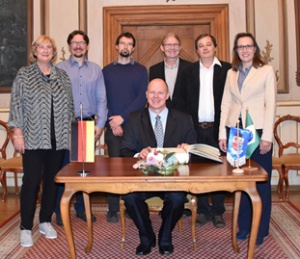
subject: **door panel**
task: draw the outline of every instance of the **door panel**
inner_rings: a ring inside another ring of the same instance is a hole
[[[141,6],[109,7],[105,7],[103,11],[104,23],[104,51],[103,55],[104,65],[109,63],[116,59],[117,55],[115,47],[115,41],[119,34],[126,31],[131,32],[135,37],[137,41],[136,49],[133,55],[135,60],[149,68],[150,66],[163,60],[163,56],[159,48],[161,40],[167,32],[174,32],[179,35],[182,42],[182,46],[181,57],[192,62],[198,60],[194,46],[194,41],[197,36],[203,33],[210,33],[214,35],[218,43],[218,48],[217,57],[223,60],[229,61],[229,33],[228,4],[221,4],[219,5],[196,5],[152,6]]]
[[[205,33],[209,33],[209,27],[206,25],[180,25],[176,26],[162,25],[157,26],[124,26],[122,31],[127,31],[132,33],[136,37],[137,41],[136,49],[133,56],[135,60],[137,60],[148,68],[152,65],[162,61],[163,59],[163,55],[160,48],[161,41],[166,33],[170,32],[174,32],[178,35],[181,40],[182,46],[181,57],[192,62],[198,60],[194,45],[194,39],[200,34]]]

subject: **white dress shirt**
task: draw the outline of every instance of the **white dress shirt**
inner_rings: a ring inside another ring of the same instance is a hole
[[[200,84],[199,102],[198,115],[198,121],[201,122],[214,122],[214,113],[215,115],[214,104],[213,84],[214,68],[215,64],[221,66],[221,64],[219,60],[215,57],[210,67],[208,68],[205,67],[200,60],[199,72]]]

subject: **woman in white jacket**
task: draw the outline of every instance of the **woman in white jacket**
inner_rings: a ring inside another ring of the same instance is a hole
[[[227,135],[229,127],[234,126],[240,121],[240,127],[246,128],[246,111],[247,109],[253,121],[255,127],[260,137],[260,144],[252,154],[251,159],[263,167],[268,174],[268,181],[257,183],[257,189],[262,200],[263,208],[259,230],[256,243],[257,245],[261,245],[264,239],[269,233],[269,227],[271,211],[271,184],[270,184],[272,169],[272,149],[273,127],[275,118],[276,100],[276,77],[273,68],[263,62],[258,45],[252,34],[248,33],[238,33],[234,41],[232,68],[228,72],[221,107],[221,116],[219,132],[219,146],[222,151],[227,152]],[[238,220],[239,230],[237,237],[238,240],[245,240],[249,233],[251,227],[252,207],[249,197],[243,192]]]

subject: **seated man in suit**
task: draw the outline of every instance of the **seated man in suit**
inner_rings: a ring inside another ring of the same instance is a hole
[[[139,156],[145,160],[152,147],[175,147],[185,143],[195,143],[196,139],[196,134],[194,126],[190,116],[179,111],[168,109],[166,106],[166,101],[169,97],[168,87],[162,79],[154,79],[149,83],[146,95],[149,106],[139,111],[131,114],[125,130],[121,151],[121,155],[127,157],[131,157],[139,152]],[[162,254],[172,254],[174,249],[172,242],[172,232],[178,220],[182,217],[184,209],[184,203],[187,202],[186,193],[182,192],[138,192],[128,194],[123,196],[127,212],[139,230],[140,243],[136,250],[136,255],[145,255],[149,254],[156,243],[156,239],[149,216],[148,206],[145,200],[154,196],[160,196],[164,201],[164,206],[161,213],[162,221],[158,236],[159,252]],[[158,137],[157,128],[157,124],[162,124],[162,138]]]

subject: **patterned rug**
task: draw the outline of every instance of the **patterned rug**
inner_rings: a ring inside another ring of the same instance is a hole
[[[139,242],[137,230],[132,221],[127,219],[126,225],[127,231],[125,248],[123,250],[120,248],[121,232],[120,223],[106,223],[105,217],[107,209],[105,205],[94,205],[93,209],[93,213],[97,216],[97,220],[94,224],[94,242],[92,250],[90,254],[86,254],[84,250],[87,240],[86,226],[84,222],[76,218],[73,210],[71,210],[74,237],[76,248],[77,258],[121,259],[137,258],[135,255],[135,249]],[[231,228],[232,206],[227,204],[227,210],[224,216],[227,226],[223,229],[215,229],[210,222],[202,228],[197,227],[196,235],[197,245],[197,249],[193,250],[191,238],[190,224],[191,218],[183,218],[183,224],[182,233],[180,234],[177,227],[173,230],[173,243],[175,247],[174,253],[167,258],[174,258],[205,259],[210,258],[214,259],[221,258],[247,258],[247,241],[237,241],[240,248],[240,253],[234,253],[231,244]],[[270,234],[265,240],[262,246],[255,248],[255,258],[265,259],[268,258],[300,258],[300,212],[288,202],[273,202],[272,215],[270,230]],[[63,228],[53,224],[58,233],[58,238],[53,240],[47,239],[38,232],[38,212],[36,212],[34,228],[33,227],[34,246],[30,248],[24,248],[19,245],[19,215],[15,216],[0,229],[0,259],[8,258],[10,259],[17,258],[69,258],[69,252]],[[151,218],[154,228],[157,234],[162,219],[156,213],[152,213]],[[165,258],[158,253],[158,247],[156,246],[149,255],[142,257],[152,259]]]

